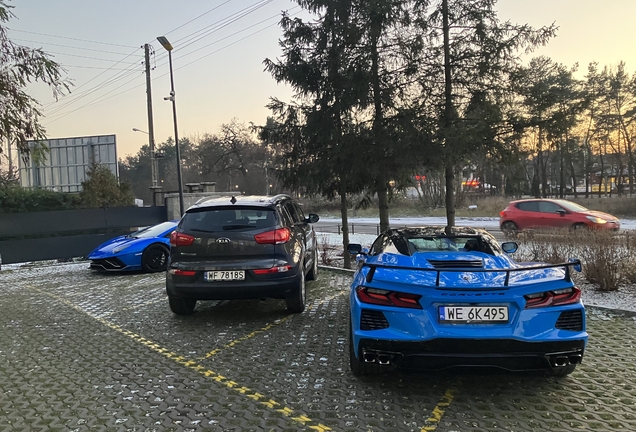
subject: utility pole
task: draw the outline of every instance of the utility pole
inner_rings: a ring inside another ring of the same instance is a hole
[[[266,160],[265,171],[266,191],[266,195],[269,195],[270,193],[269,182],[268,169],[267,162]]]
[[[150,154],[151,170],[151,178],[152,182],[151,187],[154,193],[158,185],[157,176],[157,159],[155,153],[154,127],[153,120],[151,85],[150,70],[150,44],[144,44],[145,54],[145,65],[147,93],[148,128]],[[155,200],[153,196],[153,206]]]
[[[7,133],[8,156],[8,162],[9,174],[12,175],[13,171],[12,153],[11,148],[11,141],[9,133]]]

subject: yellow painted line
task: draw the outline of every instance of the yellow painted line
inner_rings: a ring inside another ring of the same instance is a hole
[[[428,432],[435,431],[439,425],[443,417],[446,410],[450,405],[457,391],[456,388],[459,386],[460,382],[458,381],[448,389],[441,398],[437,405],[434,408],[429,417],[426,421],[426,424],[419,430],[422,432]]]
[[[292,316],[287,316],[268,325],[260,329],[250,333],[227,344],[219,348],[214,349],[202,356],[197,358],[197,360],[203,360],[208,359],[214,356],[223,350],[233,347],[239,343],[247,340],[252,338],[277,326],[288,320]],[[314,309],[319,306],[343,294],[344,292],[330,296],[319,301],[311,304],[307,309]]]
[[[221,350],[233,347],[239,343],[249,339],[274,327],[284,322],[291,317],[287,316],[268,325],[260,329],[250,333],[227,344],[219,348],[213,350],[205,354],[204,356],[197,358],[197,360],[204,360],[209,358],[219,353]]]
[[[124,335],[171,360],[182,366],[186,367],[201,374],[202,375],[257,402],[267,408],[275,408],[276,411],[296,422],[313,430],[321,432],[326,431],[332,431],[329,427],[313,421],[308,417],[296,412],[290,408],[284,407],[268,397],[250,389],[244,386],[239,387],[237,383],[224,376],[221,375],[200,365],[194,360],[190,360],[185,357],[160,346],[160,345],[141,336],[118,325],[110,322],[102,318],[95,316],[69,301],[56,295],[44,291],[30,285],[29,288],[39,293],[52,298],[86,315],[111,329]]]

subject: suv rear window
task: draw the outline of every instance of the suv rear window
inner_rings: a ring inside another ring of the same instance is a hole
[[[204,209],[196,211],[188,212],[184,215],[179,227],[185,231],[198,231],[209,232],[235,230],[242,230],[272,228],[276,227],[276,219],[274,210],[260,208],[238,207],[233,207],[229,208],[224,208]]]

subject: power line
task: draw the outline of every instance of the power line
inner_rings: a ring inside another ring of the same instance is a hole
[[[121,63],[129,57],[135,54],[136,50],[134,52],[125,57],[121,60],[113,64],[113,65],[76,88],[75,89],[76,91],[85,86],[113,68]],[[92,89],[94,89],[105,83],[107,83],[115,77],[111,77],[103,81],[99,84]],[[135,69],[131,65],[126,68],[122,71],[129,71]],[[78,94],[74,94],[71,98],[77,98],[77,96],[87,92],[83,92]],[[139,63],[123,63],[125,64],[129,64],[137,66]],[[122,73],[119,73],[114,76],[116,77]],[[53,102],[49,105],[55,104],[57,102]]]
[[[273,1],[274,0],[260,0],[226,17],[172,42],[176,46],[178,45],[180,50],[195,43],[199,40],[231,24],[236,22],[242,18],[257,10],[261,7]],[[168,56],[166,52],[164,52],[159,56],[159,60],[163,60]],[[186,41],[181,45],[179,45],[182,41]]]
[[[278,23],[274,23],[256,31],[240,39],[228,44],[189,63],[181,66],[174,70],[178,70],[190,65],[202,59],[232,46],[252,36],[268,29],[276,25]],[[144,83],[127,89],[121,92],[111,96],[105,99],[91,102],[68,113],[62,114],[60,118],[66,115],[76,111],[82,108],[87,107],[112,98],[116,96],[120,95],[137,88],[141,87],[146,84]],[[165,73],[155,77],[153,81],[166,76],[170,73]],[[122,87],[123,85],[119,87],[118,88]],[[127,81],[129,82],[133,80]]]
[[[242,41],[269,28],[276,26],[279,23],[275,23],[267,26],[250,34],[227,45],[209,53],[198,58],[188,63],[175,69],[177,70],[181,69],[194,63],[220,51]],[[246,30],[246,29],[240,31],[233,34],[234,35]],[[206,47],[218,42],[218,41],[213,43],[206,46]]]
[[[103,86],[109,85],[113,83],[119,78],[123,79],[128,74],[124,72],[134,71],[139,64],[140,63],[129,63],[134,66],[129,66],[116,74],[112,77],[108,78],[90,89],[76,94],[69,98],[65,98],[60,106],[56,107],[55,113],[56,112],[70,105],[87,96]],[[139,48],[137,49],[119,61],[115,63],[110,67],[76,88],[78,90],[96,79],[124,61],[125,60],[135,54]],[[48,107],[56,103],[55,101],[46,106]]]
[[[145,82],[134,86],[106,98],[103,97],[122,87],[133,80],[129,80],[129,81],[114,89],[104,95],[100,96],[100,99],[88,103],[68,112],[62,113],[56,118],[47,123],[47,125],[57,121],[66,116],[81,109],[100,103],[145,85]],[[275,25],[276,24],[269,25],[246,36],[245,37],[226,45],[206,55],[176,69],[178,70],[222,50],[230,47]],[[153,81],[168,75],[167,73],[154,77]]]
[[[82,99],[98,91],[100,87],[106,87],[121,79],[125,79],[129,74],[126,73],[117,75],[96,85],[96,86],[84,92],[77,94],[75,94],[59,105],[48,115],[53,115]],[[266,0],[263,4],[263,0],[260,1],[249,6],[236,13],[217,22],[223,22],[249,9],[248,13],[254,12],[254,7],[262,6],[272,1],[273,0]],[[218,8],[232,0],[229,0],[210,10],[187,22],[186,24],[191,22]],[[230,20],[230,23],[234,22],[246,15],[245,13],[237,18]],[[191,34],[196,34],[202,32],[199,30]],[[137,63],[123,63],[126,64],[137,65]],[[50,106],[57,103],[55,101],[47,106]],[[99,76],[111,69],[107,69],[107,70],[98,75]],[[117,64],[122,63],[124,59],[118,62]],[[122,70],[125,72],[132,68]],[[180,40],[187,39],[187,36]],[[180,28],[184,26],[183,25],[176,28]],[[164,53],[163,58],[167,55]],[[82,86],[87,84],[86,82]]]
[[[55,110],[54,113],[59,113],[52,122],[56,121],[76,111],[102,102],[135,89],[145,84],[136,85],[120,92],[107,97],[106,96],[136,79],[136,77],[132,79],[91,101],[71,111],[62,113],[60,111],[81,99],[93,93],[101,88],[114,83],[125,78],[131,74],[132,68],[121,70],[128,73],[121,73],[110,79],[103,82],[88,90],[75,100]],[[211,25],[192,33],[181,40],[192,38],[185,46],[191,45],[219,30],[259,9],[274,0],[265,0],[253,4]],[[181,69],[209,56],[234,45],[275,25],[274,23],[256,31],[244,37],[196,59],[191,62],[179,67]],[[224,40],[255,27],[267,21],[280,16],[280,13],[238,31],[198,49],[185,54],[183,57],[199,52],[203,49]],[[171,31],[178,29],[191,22],[227,3],[232,0],[228,0],[215,8],[193,19]],[[219,27],[207,31],[206,35],[200,36],[201,32],[216,25]],[[153,78],[153,81],[169,74],[166,73]],[[299,9],[299,5],[289,10]],[[110,68],[98,75],[98,76],[111,69]]]
[[[214,25],[218,24],[218,26],[206,31],[206,32],[201,35],[194,37],[187,43],[178,47],[181,49],[185,48],[193,44],[215,32],[220,30],[237,21],[244,17],[245,17],[272,2],[274,0],[267,0],[249,6],[238,12],[228,17],[224,20],[219,21]],[[180,41],[179,39],[177,43]],[[184,38],[180,39],[183,40]]]
[[[169,34],[183,27],[200,18],[232,1],[233,0],[227,0],[221,4],[205,12],[194,18],[166,33],[167,34]]]
[[[280,16],[278,14],[269,17],[263,20],[253,24],[247,27],[215,41],[187,54],[180,56],[181,59],[187,56],[198,52],[205,48],[209,47],[239,34],[249,30],[257,26]],[[242,38],[235,41],[231,44],[225,46],[220,49],[204,55],[200,58],[196,59],[191,62],[179,67],[180,69],[193,63],[209,56],[238,42],[242,41],[251,36],[274,26],[279,23],[274,23],[265,27]],[[290,12],[295,9],[300,7],[296,7],[291,9],[290,8]]]
[[[108,51],[102,50],[98,50],[91,48],[76,47],[72,46],[52,43],[45,42],[35,41],[20,39],[13,39],[14,41],[25,42],[29,43],[40,44],[48,46],[55,46],[74,49],[91,51],[92,52],[98,52],[112,54],[121,55],[125,55],[125,53]]]
[[[74,68],[89,69],[106,70],[121,71],[125,71],[129,69],[118,69],[110,67],[109,68],[103,67],[84,66],[76,65],[64,65],[65,68]]]
[[[140,85],[136,85],[136,86],[114,95],[104,99],[104,97],[122,87],[139,78],[134,76],[133,79],[129,80],[117,87],[108,92],[100,97],[100,99],[93,101],[74,109],[71,111],[59,114],[58,117],[49,122],[48,124],[52,123],[70,114],[79,110],[93,105],[104,101],[112,98],[120,94],[125,93],[135,88],[140,87],[146,83]]]
[[[96,41],[92,41],[83,39],[53,35],[41,33],[22,30],[18,30],[10,28],[8,29],[13,32],[18,32],[31,34],[50,37],[65,39],[79,41],[89,43],[99,44],[106,45],[122,47],[127,48],[136,48],[131,46],[116,44]]]
[[[49,54],[54,54],[63,56],[67,56],[81,58],[93,60],[100,61],[112,62],[114,60],[110,59],[106,59],[91,57],[73,54],[64,53],[49,51],[46,52]],[[132,65],[133,64],[138,64],[136,63],[123,63]]]
[[[51,112],[48,113],[48,115],[54,115],[59,112],[83,99],[88,96],[107,87],[108,86],[126,78],[136,72],[140,72],[139,70],[135,71],[134,69],[129,68],[122,71],[124,72],[118,72],[116,75],[89,89],[84,91],[76,96],[74,99],[63,101],[61,105],[53,108]]]

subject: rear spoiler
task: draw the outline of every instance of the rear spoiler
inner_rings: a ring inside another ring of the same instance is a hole
[[[445,272],[450,272],[495,273],[506,273],[504,286],[508,286],[511,272],[529,271],[531,270],[555,268],[563,267],[565,271],[564,281],[571,282],[571,274],[570,267],[578,266],[577,271],[580,271],[581,262],[577,259],[572,260],[567,262],[552,264],[544,264],[522,267],[518,267],[506,269],[486,269],[464,268],[441,269],[431,268],[418,268],[403,266],[398,266],[379,264],[363,263],[360,269],[367,267],[371,268],[366,276],[366,282],[369,283],[373,280],[374,275],[377,268],[383,268],[401,270],[421,271],[436,272],[436,286],[439,286],[440,277],[440,273]]]

